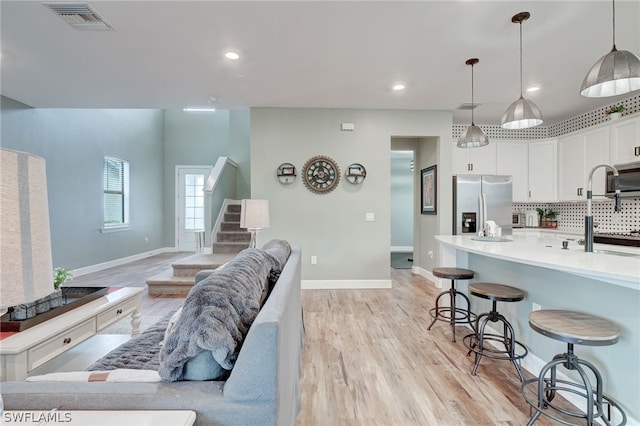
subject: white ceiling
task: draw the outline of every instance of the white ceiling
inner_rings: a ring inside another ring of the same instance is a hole
[[[546,126],[630,96],[587,100],[577,93],[586,71],[612,47],[612,1],[578,1],[326,1],[92,1],[86,2],[115,29],[111,31],[84,31],[74,29],[36,0],[0,1],[1,24],[1,94],[34,107],[95,108],[181,108],[187,106],[206,106],[210,96],[216,97],[215,107],[222,109],[249,107],[318,107],[453,110],[454,123],[470,123],[471,111],[457,109],[461,104],[471,102],[471,69],[464,61],[477,56],[481,62],[474,67],[476,108],[475,123],[499,124],[502,113],[519,95],[519,28],[510,18],[519,11],[530,11],[531,18],[523,23],[524,85],[538,84],[543,90],[525,96],[541,107]],[[616,46],[640,55],[640,0],[616,1]],[[241,58],[234,62],[223,58],[225,50],[239,51]],[[404,82],[408,88],[400,94],[390,90],[394,82]]]

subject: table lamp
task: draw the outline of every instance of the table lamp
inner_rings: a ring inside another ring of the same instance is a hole
[[[9,307],[33,302],[54,292],[50,231],[45,164],[45,159],[29,153],[0,149],[0,314],[6,312]]]
[[[241,202],[241,207],[240,228],[246,228],[251,234],[251,241],[249,247],[256,248],[256,236],[257,232],[270,226],[268,200],[250,199],[243,199]]]

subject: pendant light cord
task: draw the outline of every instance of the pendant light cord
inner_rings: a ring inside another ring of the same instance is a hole
[[[616,50],[615,33],[615,14],[616,16],[615,9],[615,0],[612,0],[613,18],[612,16],[613,26],[613,34],[612,38],[613,42],[613,49]]]
[[[521,99],[523,96],[523,62],[522,57],[523,59],[522,50],[522,21],[519,22],[520,32],[520,89],[521,87],[520,95]]]
[[[471,105],[472,119],[472,126],[475,125],[474,122],[474,111],[475,107],[474,100],[474,66],[475,65],[471,64],[471,69],[472,77],[471,75],[472,101]]]

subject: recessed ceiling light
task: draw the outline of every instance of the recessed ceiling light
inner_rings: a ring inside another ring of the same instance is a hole
[[[401,91],[405,89],[407,87],[403,84],[400,83],[396,84],[391,88],[395,91]]]
[[[216,110],[215,108],[209,107],[187,107],[183,108],[184,113],[185,112],[215,112]]]
[[[538,86],[532,86],[528,88],[525,90],[528,92],[536,92],[540,90],[540,87]]]
[[[229,51],[225,53],[225,57],[228,59],[232,60],[236,60],[240,58],[239,54],[233,51]]]

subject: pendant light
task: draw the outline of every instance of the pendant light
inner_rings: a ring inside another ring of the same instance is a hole
[[[471,115],[472,113],[471,125],[466,130],[462,137],[457,141],[457,147],[464,148],[470,148],[486,146],[489,142],[487,137],[484,133],[474,122],[474,112],[475,106],[474,101],[473,66],[479,62],[479,58],[471,58],[464,63],[471,66],[471,96],[472,101],[471,106]]]
[[[522,70],[522,22],[530,18],[530,12],[520,12],[512,17],[512,23],[518,23],[520,26],[520,97],[508,107],[502,117],[501,123],[501,127],[507,129],[523,129],[537,126],[543,122],[542,115],[538,107],[532,102],[523,97]]]
[[[615,1],[612,1],[613,5],[613,46],[611,51],[602,57],[594,64],[585,77],[580,88],[580,95],[587,97],[605,97],[625,94],[640,89],[640,59],[633,53],[624,50],[618,51],[615,44]]]

